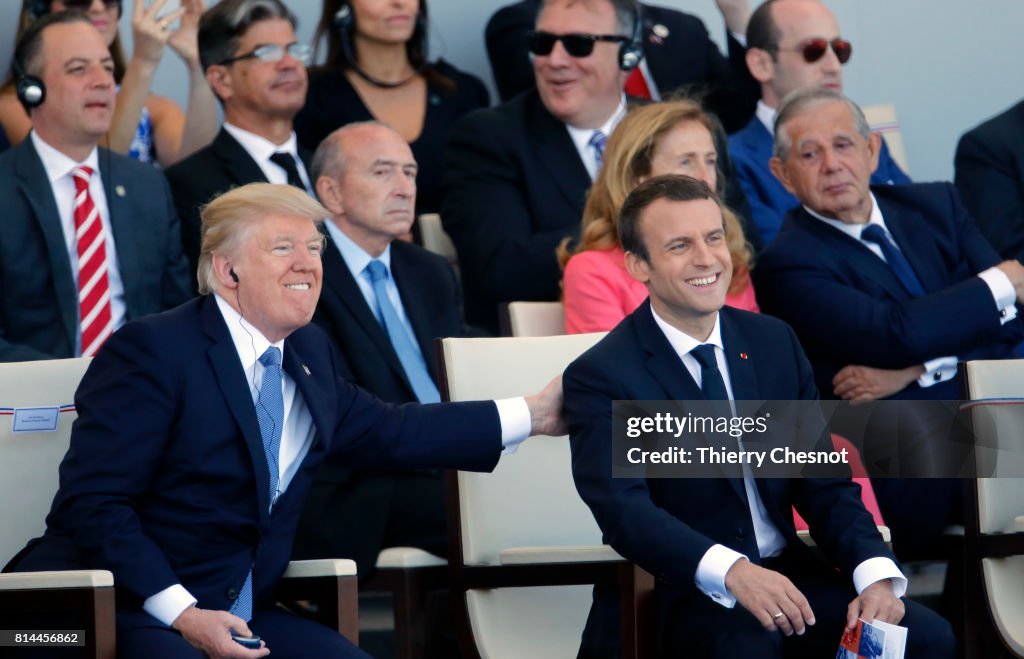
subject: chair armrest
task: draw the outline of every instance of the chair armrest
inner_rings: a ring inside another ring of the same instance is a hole
[[[378,556],[376,564],[376,569],[404,569],[439,566],[447,566],[446,560],[419,548],[411,547],[387,547],[382,550]]]
[[[288,579],[295,578],[331,577],[357,576],[357,566],[354,560],[346,559],[319,559],[317,560],[299,560],[290,562],[282,578]]]
[[[0,591],[19,590],[113,587],[113,576],[111,572],[104,570],[70,570],[62,571],[16,572],[0,574]]]
[[[626,560],[608,545],[590,545],[588,546],[571,546],[519,547],[504,549],[499,555],[499,561],[501,565],[522,565],[552,563],[565,563],[619,561]]]
[[[809,530],[797,530],[798,537],[805,545],[813,547],[816,546],[816,542],[811,536]],[[876,526],[882,538],[883,542],[887,545],[891,545],[891,532],[888,526]]]

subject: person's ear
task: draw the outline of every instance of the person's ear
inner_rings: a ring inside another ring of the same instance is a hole
[[[745,58],[748,69],[753,77],[760,83],[768,83],[774,76],[774,67],[775,63],[772,55],[769,51],[758,48],[750,48],[746,51]]]
[[[867,144],[870,156],[870,170],[872,174],[877,170],[880,160],[880,153],[882,146],[882,137],[877,133],[871,132],[867,141]]]
[[[338,182],[333,178],[322,174],[315,182],[315,191],[322,204],[335,216],[344,215],[344,210],[342,203],[342,194]]]
[[[788,170],[784,161],[777,157],[772,157],[769,162],[769,166],[772,173],[791,194],[795,194],[794,189],[790,181]]]
[[[206,69],[206,78],[209,85],[214,94],[223,102],[231,97],[233,89],[231,75],[227,67],[222,65],[212,65]]]
[[[212,261],[214,275],[219,285],[226,289],[236,289],[238,286],[239,275],[234,270],[232,262],[222,254],[213,254]]]
[[[633,252],[625,252],[625,266],[628,273],[636,280],[647,285],[650,279],[650,264]]]

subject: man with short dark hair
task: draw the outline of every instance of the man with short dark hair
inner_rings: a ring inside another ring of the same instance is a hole
[[[661,656],[728,657],[833,656],[845,628],[850,630],[860,618],[909,625],[908,656],[951,657],[955,644],[949,624],[924,607],[900,599],[907,583],[861,502],[858,487],[847,478],[756,479],[748,467],[740,477],[706,479],[631,477],[613,478],[612,401],[811,400],[818,398],[810,369],[792,329],[776,319],[723,306],[732,271],[720,202],[706,185],[688,177],[666,176],[648,180],[631,193],[621,209],[620,234],[630,275],[646,284],[651,297],[590,350],[570,365],[564,375],[566,419],[569,426],[575,483],[611,547],[655,576]],[[829,560],[823,561],[796,537],[792,509],[800,511]]]
[[[852,44],[841,37],[835,17],[820,0],[766,0],[752,15],[747,27],[747,66],[761,88],[761,99],[758,103],[755,117],[740,131],[729,137],[729,151],[734,160],[739,179],[752,211],[752,218],[766,246],[773,240],[787,211],[797,205],[797,201],[771,174],[769,163],[772,153],[772,138],[775,114],[783,98],[792,92],[806,86],[818,86],[842,92],[842,68],[852,55]],[[879,158],[879,166],[871,177],[874,184],[910,183],[909,179],[892,159],[883,141]]]
[[[284,657],[350,658],[367,656],[333,630],[276,607],[273,593],[288,563],[298,519],[315,469],[330,455],[355,467],[492,469],[502,452],[532,433],[559,434],[560,387],[555,381],[539,396],[498,401],[397,407],[383,402],[347,382],[329,338],[311,321],[321,290],[323,237],[317,226],[329,211],[295,187],[260,183],[232,189],[204,208],[200,274],[203,296],[172,311],[129,324],[108,341],[88,369],[76,394],[77,418],[44,537],[33,541],[14,561],[17,570],[51,569],[56,557],[113,572],[118,601],[118,651],[127,657],[263,657],[271,652]],[[261,636],[260,649],[245,649],[231,635]]]
[[[113,332],[130,320],[181,304],[189,297],[186,263],[182,256],[178,221],[167,185],[159,171],[97,146],[110,129],[115,99],[112,58],[102,37],[81,12],[58,12],[38,20],[20,38],[13,56],[23,100],[33,125],[28,139],[0,155],[0,195],[4,200],[3,238],[0,242],[0,361],[20,361],[94,355]]]
[[[296,18],[281,0],[222,0],[205,12],[200,20],[198,45],[207,80],[223,107],[224,125],[212,143],[166,171],[182,223],[182,237],[185,254],[194,268],[197,263],[200,245],[200,208],[218,194],[236,186],[252,182],[287,183],[313,193],[312,183],[308,174],[310,154],[298,147],[292,121],[305,102],[307,86],[307,66],[312,55],[312,47],[298,42],[295,34]]]

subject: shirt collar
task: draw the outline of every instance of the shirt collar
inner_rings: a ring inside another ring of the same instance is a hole
[[[285,339],[272,343],[256,328],[241,315],[225,300],[219,294],[214,294],[214,298],[227,326],[237,353],[243,367],[246,372],[253,368],[260,356],[272,345],[278,348],[283,355]]]
[[[328,219],[325,223],[329,234],[342,256],[343,260],[354,278],[358,279],[370,261],[375,260],[382,262],[390,274],[390,242],[381,255],[374,257],[369,254],[347,236],[335,223]]]
[[[756,109],[756,117],[768,131],[770,134],[774,135],[774,126],[777,112],[775,108],[772,108],[766,105],[763,100],[759,100]]]
[[[615,111],[603,125],[597,128],[579,128],[569,124],[565,124],[570,136],[574,143],[578,151],[582,151],[588,147],[591,137],[596,130],[600,130],[606,137],[610,137],[614,129],[624,116],[626,112],[626,96],[623,94]]]
[[[680,358],[689,353],[696,347],[703,344],[713,345],[724,352],[724,345],[721,338],[720,313],[716,312],[714,325],[711,333],[705,342],[701,342],[671,325],[657,314],[652,304],[651,311],[656,323],[665,335],[672,347]]]
[[[99,171],[98,160],[98,150],[95,146],[85,160],[81,162],[77,162],[47,143],[33,130],[29,133],[34,147],[42,162],[44,169],[51,184],[61,178],[69,175],[74,168],[82,166],[89,166],[96,176]]]
[[[297,150],[297,140],[295,132],[291,132],[289,138],[282,144],[275,144],[263,137],[226,122],[223,125],[225,130],[236,139],[256,162],[261,163],[269,161],[271,155],[277,152],[288,152],[296,161],[300,161]]]
[[[864,224],[850,224],[837,219],[828,218],[811,209],[805,205],[803,207],[810,215],[823,222],[850,236],[855,239],[860,240],[863,230],[870,224],[876,224],[880,226],[888,232],[885,222],[876,199],[870,191],[869,194],[872,205],[872,209],[870,214],[868,223]]]

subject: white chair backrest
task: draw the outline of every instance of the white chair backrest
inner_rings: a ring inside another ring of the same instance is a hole
[[[533,546],[600,545],[602,536],[591,513],[577,493],[572,480],[568,439],[535,437],[526,441],[514,455],[503,457],[492,474],[458,473],[461,526],[465,563],[472,565],[498,564],[500,551],[514,547]],[[599,340],[603,333],[553,337],[449,338],[442,341],[450,400],[459,401],[512,397],[537,392],[572,361]]]
[[[91,359],[85,358],[0,364],[0,502],[0,567],[4,564],[32,538],[41,534],[45,528],[45,520],[58,486],[58,467],[68,448],[72,423],[77,416],[73,406],[74,394]],[[15,416],[22,422],[29,415],[43,423],[54,417],[52,411],[20,412],[27,408],[58,408],[55,430],[14,433]]]
[[[891,156],[903,171],[909,176],[910,172],[900,126],[898,120],[896,111],[894,106],[890,104],[882,104],[861,107],[872,131],[881,134],[888,146]]]
[[[972,407],[971,417],[975,435],[980,441],[977,451],[979,473],[991,473],[988,469],[995,468],[994,476],[1002,475],[1011,477],[977,479],[980,533],[1001,533],[1014,530],[1016,517],[1024,515],[1024,478],[1014,478],[1024,473],[1024,404],[990,404]],[[968,398],[973,401],[986,401],[996,403],[1001,399],[1024,399],[1024,360],[979,360],[964,363],[967,374]]]
[[[565,334],[565,318],[563,302],[534,302],[518,301],[508,303],[509,320],[511,337],[532,337],[557,336]]]
[[[457,252],[451,239],[443,227],[440,215],[435,213],[419,215],[418,220],[424,248],[447,259],[454,265],[457,261]]]

